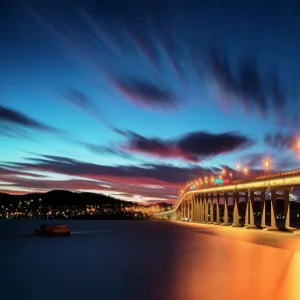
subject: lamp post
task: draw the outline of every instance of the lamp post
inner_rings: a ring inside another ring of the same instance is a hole
[[[237,181],[238,179],[238,175],[240,168],[240,164],[237,165],[236,175]]]
[[[265,168],[266,175],[268,175],[268,172],[270,164],[268,160],[266,160],[264,164]]]
[[[246,167],[244,169],[244,173],[246,179],[248,172],[248,168]]]

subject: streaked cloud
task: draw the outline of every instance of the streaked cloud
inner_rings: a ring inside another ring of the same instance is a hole
[[[16,136],[21,136],[25,129],[27,129],[47,132],[52,133],[61,133],[62,131],[54,127],[47,125],[32,118],[18,111],[4,106],[0,106],[0,133],[13,137]]]
[[[157,157],[173,158],[178,158],[187,161],[196,162],[222,154],[225,154],[236,150],[240,150],[252,145],[253,141],[249,138],[232,132],[229,132],[218,134],[200,131],[191,132],[177,138],[168,140],[154,137],[152,138],[148,138],[131,131],[121,132],[127,139],[122,148],[130,153],[135,152]]]

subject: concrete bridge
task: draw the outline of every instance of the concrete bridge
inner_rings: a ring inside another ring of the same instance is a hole
[[[173,209],[161,213],[155,214],[155,218],[183,221],[189,221],[227,226],[240,227],[240,223],[239,204],[242,199],[245,203],[245,219],[244,228],[256,228],[254,220],[254,200],[260,199],[261,205],[261,215],[260,226],[266,230],[278,230],[276,219],[276,203],[278,198],[284,199],[284,216],[285,228],[290,231],[296,230],[290,226],[290,193],[294,187],[300,186],[300,169],[293,170],[256,177],[243,180],[232,181],[227,184],[216,186],[208,186],[185,191],[175,204]],[[271,226],[266,226],[266,192],[270,193],[271,211]],[[233,219],[232,224],[229,223],[228,212],[228,199],[232,197],[233,207]],[[223,216],[220,215],[220,197],[224,202]]]

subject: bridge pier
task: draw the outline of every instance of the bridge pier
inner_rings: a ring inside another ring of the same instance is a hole
[[[198,208],[199,210],[198,203],[198,196],[196,193],[194,196],[194,222],[198,222]]]
[[[196,221],[199,222],[201,221],[201,207],[200,200],[200,196],[201,195],[197,194],[196,199],[197,199],[196,203],[197,207],[197,214]]]
[[[285,227],[288,231],[293,232],[297,231],[297,229],[290,226],[290,202],[289,198],[290,194],[290,190],[287,190],[287,188],[284,192],[284,211],[285,223]]]
[[[266,207],[265,194],[265,190],[263,193],[262,191],[260,195],[261,205],[261,224],[260,224],[263,229],[266,228],[268,228],[268,226],[266,226]]]
[[[234,207],[233,214],[233,222],[232,227],[241,227],[239,220],[239,192],[234,192],[233,197],[233,203]]]
[[[254,204],[254,192],[252,191],[250,191],[250,201],[248,198],[248,192],[247,195],[248,207],[246,208],[249,208],[249,216],[248,214],[247,218],[249,221],[248,225],[245,225],[245,228],[256,228],[254,221],[254,210],[253,212]]]
[[[209,224],[210,223],[209,220],[210,222],[209,215],[209,197],[207,193],[206,196],[206,223]]]
[[[249,224],[249,201],[248,192],[245,192],[244,200],[245,202],[245,222],[244,226],[246,229]]]
[[[213,196],[212,194],[213,193],[209,194],[209,198],[210,214],[209,223],[212,224],[214,224],[214,209],[213,200]]]
[[[271,226],[269,227],[264,228],[264,230],[269,231],[277,231],[279,230],[276,223],[276,206],[277,194],[276,190],[271,190]],[[262,201],[264,208],[264,215],[265,213],[265,201]]]
[[[216,222],[213,224],[218,225],[222,224],[220,222],[220,210],[219,199],[219,195],[217,192],[216,197]]]
[[[224,222],[220,225],[223,226],[230,226],[230,224],[228,222],[228,196],[227,192],[225,193],[224,194]]]
[[[202,193],[200,196],[200,208],[201,206],[200,211],[201,211],[200,214],[200,222],[203,223],[204,223],[204,219],[205,209],[204,198]]]

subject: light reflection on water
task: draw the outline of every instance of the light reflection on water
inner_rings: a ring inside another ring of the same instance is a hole
[[[76,234],[65,238],[44,238],[31,236],[31,231],[41,222],[33,221],[0,221],[1,230],[0,237],[4,243],[0,250],[2,261],[1,288],[3,299],[132,299],[151,299],[155,300],[166,299],[176,300],[187,299],[235,299],[239,300],[256,299],[269,299],[300,300],[300,288],[298,280],[300,274],[299,237],[282,238],[278,235],[268,235],[268,243],[279,238],[282,243],[289,243],[289,250],[265,246],[254,241],[261,240],[261,233],[249,231],[245,233],[240,229],[215,230],[212,226],[180,225],[172,223],[137,221],[69,221],[70,226]],[[291,246],[294,242],[296,252],[292,251]]]

